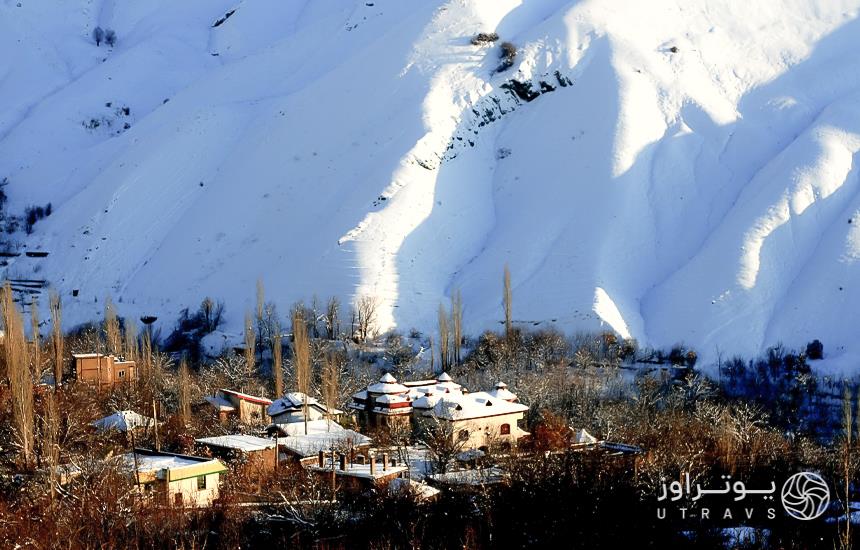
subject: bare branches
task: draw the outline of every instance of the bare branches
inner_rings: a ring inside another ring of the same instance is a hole
[[[339,319],[340,302],[337,297],[332,296],[327,303],[325,318],[325,322],[328,340],[332,340],[336,338],[340,332]]]
[[[453,345],[453,363],[459,365],[461,361],[461,351],[463,336],[462,328],[463,310],[461,291],[457,289],[452,296],[451,311]]]
[[[122,355],[122,346],[120,330],[117,313],[110,296],[105,299],[104,314],[104,328],[108,353]]]
[[[191,419],[191,401],[190,378],[186,361],[183,357],[179,367],[179,400],[178,415],[183,426],[189,426]]]
[[[325,354],[322,374],[323,396],[323,400],[327,410],[326,415],[330,422],[332,418],[331,410],[336,409],[339,392],[339,385],[340,371],[338,363],[334,353],[330,352]]]
[[[448,326],[448,321],[446,312],[444,306],[440,303],[438,313],[439,341],[439,347],[441,370],[444,372],[448,371],[450,367],[450,355],[449,344],[450,332]]]
[[[282,337],[280,328],[278,325],[272,339],[272,372],[276,398],[282,396],[284,391],[283,384]]]
[[[306,322],[304,318],[303,309],[299,307],[294,310],[292,322],[294,345],[294,359],[295,385],[299,392],[304,393],[303,412],[305,427],[305,433],[307,433],[308,421],[308,404],[307,400],[310,389],[310,353]]]
[[[503,286],[503,302],[505,322],[505,335],[508,342],[512,341],[513,332],[512,321],[512,296],[510,272],[506,263],[504,267]]]
[[[375,335],[377,319],[378,301],[375,296],[363,295],[358,298],[356,305],[356,317],[358,328],[358,338],[360,342],[365,342]]]
[[[28,469],[33,465],[34,433],[33,382],[29,365],[26,342],[21,315],[14,302],[11,286],[7,282],[0,297],[5,333],[3,340],[7,374],[10,384],[14,428],[20,450],[20,461],[23,468]]]
[[[53,289],[50,294],[49,303],[52,324],[51,341],[53,356],[53,369],[55,389],[58,389],[62,383],[62,379],[64,370],[64,337],[62,329],[62,306],[59,294]]]
[[[244,355],[247,365],[251,368],[255,368],[255,358],[256,336],[252,320],[250,313],[246,313],[244,327],[244,340],[245,346]]]

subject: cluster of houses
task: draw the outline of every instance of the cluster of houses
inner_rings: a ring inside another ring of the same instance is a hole
[[[225,464],[231,463],[250,472],[271,472],[279,469],[300,468],[330,482],[334,489],[360,491],[372,487],[417,487],[419,493],[432,494],[433,488],[411,480],[409,465],[401,463],[385,448],[374,448],[372,438],[342,424],[357,425],[365,431],[399,427],[418,432],[443,426],[440,432],[451,438],[464,453],[481,457],[488,448],[511,448],[527,434],[518,425],[528,410],[502,381],[489,391],[471,392],[453,380],[449,374],[443,373],[434,379],[398,382],[391,374],[384,374],[379,380],[353,395],[348,412],[328,407],[314,398],[294,391],[274,400],[224,388],[206,398],[206,407],[224,423],[233,418],[254,434],[239,433],[195,439],[199,457],[137,448],[120,458],[142,493],[155,496],[164,504],[180,506],[205,506],[218,499],[219,476],[229,471]],[[119,357],[94,353],[74,355],[77,380],[102,387],[125,383],[135,378],[135,363]],[[131,411],[119,411],[92,424],[97,430],[127,432],[159,428],[157,420]],[[577,442],[588,443],[588,434],[579,436]],[[471,478],[479,475],[474,472],[460,477]]]

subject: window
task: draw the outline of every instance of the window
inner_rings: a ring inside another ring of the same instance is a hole
[[[203,475],[197,477],[197,488],[198,490],[202,490],[206,489],[207,484],[206,481],[206,477],[207,476]]]
[[[502,424],[500,427],[500,434],[503,435],[508,435],[511,433],[510,430],[510,425],[508,424]]]
[[[469,431],[464,429],[459,431],[458,436],[459,440],[461,441],[465,441],[469,439]]]
[[[119,372],[118,370],[118,377],[120,378],[124,378],[125,376],[125,372],[124,370],[120,370]]]

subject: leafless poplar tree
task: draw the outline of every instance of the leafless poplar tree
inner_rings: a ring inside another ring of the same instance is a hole
[[[307,400],[310,389],[310,354],[307,327],[303,313],[303,308],[296,308],[293,314],[292,325],[294,341],[294,357],[293,357],[295,377],[295,385],[298,391],[304,393],[303,406],[303,412],[305,428],[305,434],[307,434],[308,426],[308,405]]]
[[[58,389],[62,383],[62,379],[64,368],[64,337],[62,329],[62,306],[59,294],[53,289],[50,294],[49,303],[52,324],[51,343],[53,354],[53,369],[55,389]]]
[[[323,400],[327,410],[326,415],[330,425],[332,418],[331,411],[337,407],[337,401],[339,393],[339,380],[340,376],[339,367],[337,360],[333,353],[327,353],[325,356],[322,376],[323,392]]]
[[[275,392],[275,397],[277,398],[282,396],[284,391],[283,384],[283,372],[282,349],[282,337],[280,327],[276,325],[276,329],[272,339],[272,356],[273,360],[272,367]]]
[[[7,281],[2,292],[2,310],[5,333],[3,341],[5,358],[10,386],[13,422],[20,450],[20,460],[23,469],[28,469],[33,465],[34,433],[33,383],[29,365],[26,341],[21,314],[15,305],[11,287]]]
[[[445,372],[449,369],[450,365],[449,359],[450,359],[449,341],[450,337],[447,314],[445,310],[444,305],[440,304],[438,314],[439,342],[440,363],[442,371]]]
[[[38,381],[41,377],[42,362],[39,314],[39,306],[37,297],[33,296],[30,308],[30,315],[32,339],[31,345],[32,353],[32,364],[31,366],[34,378]]]
[[[451,312],[453,345],[453,362],[458,365],[461,361],[461,351],[463,335],[462,330],[462,325],[463,311],[461,290],[457,289],[452,296]]]
[[[245,346],[244,355],[247,365],[252,368],[255,366],[255,358],[256,336],[252,319],[250,313],[246,313],[244,328],[244,334]]]
[[[503,288],[503,300],[505,320],[505,335],[507,340],[510,341],[513,333],[512,322],[512,297],[510,271],[506,263],[504,267]]]
[[[120,330],[116,309],[109,295],[105,300],[104,313],[104,328],[108,352],[121,355],[122,353],[122,346]]]
[[[257,333],[256,344],[260,344],[260,362],[262,363],[263,346],[265,345],[265,340],[266,336],[265,331],[264,313],[265,305],[265,293],[262,279],[258,279],[256,283],[256,317]]]
[[[178,414],[183,426],[187,426],[190,422],[191,414],[191,400],[190,377],[185,357],[180,361],[179,372],[179,405]]]
[[[124,346],[126,358],[133,361],[137,361],[139,356],[138,329],[136,322],[132,319],[126,319],[125,332],[125,342]]]
[[[47,480],[52,503],[54,501],[56,493],[59,459],[59,416],[55,399],[53,394],[47,392],[43,401],[42,430],[43,441],[42,446],[44,457],[44,461],[47,466],[48,474]]]

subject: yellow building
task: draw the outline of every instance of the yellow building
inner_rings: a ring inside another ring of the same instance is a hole
[[[218,498],[220,475],[228,470],[220,460],[141,449],[135,449],[134,453],[128,453],[122,456],[123,463],[135,476],[135,482],[142,493],[153,497],[163,504],[180,507],[199,507],[208,506]]]
[[[136,376],[136,363],[132,361],[127,361],[123,358],[112,355],[106,355],[99,353],[84,353],[82,354],[73,354],[76,379],[80,382],[95,384],[104,387],[133,381]]]

